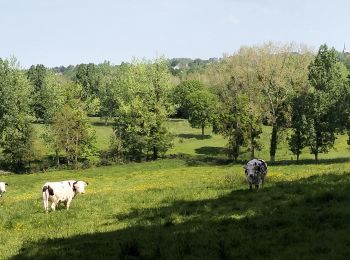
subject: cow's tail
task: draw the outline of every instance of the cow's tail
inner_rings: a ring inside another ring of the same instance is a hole
[[[49,204],[48,206],[49,194],[49,188],[48,186],[44,186],[42,190],[43,201],[44,205],[45,212],[48,212]]]

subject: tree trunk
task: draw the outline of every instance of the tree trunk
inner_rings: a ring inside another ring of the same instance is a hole
[[[57,162],[56,160],[57,163],[57,166],[61,165],[60,164],[59,155],[57,150],[55,152]]]
[[[271,162],[275,162],[275,158],[277,147],[278,133],[278,129],[276,123],[274,123],[272,127],[272,132],[270,146],[270,160]]]
[[[300,154],[297,154],[297,162],[299,162],[299,158]]]
[[[202,132],[202,139],[204,139],[204,130],[205,126],[203,124],[201,128]]]
[[[250,117],[250,121],[251,119],[250,124],[250,148],[251,154],[250,158],[253,159],[255,158],[255,154],[254,139],[253,130],[252,121],[252,117]]]
[[[316,130],[316,138],[315,147],[314,154],[316,163],[318,163],[319,146],[319,144],[322,143],[318,141],[321,140],[321,135],[318,130],[317,132]],[[318,124],[317,125],[318,127]]]
[[[255,149],[253,145],[251,147],[251,154],[250,158],[253,159],[255,158]]]
[[[153,158],[154,160],[158,159],[158,151],[157,147],[154,146],[153,149]]]

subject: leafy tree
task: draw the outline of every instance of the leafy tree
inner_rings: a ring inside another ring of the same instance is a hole
[[[94,154],[95,150],[95,145],[96,139],[95,132],[92,127],[86,111],[87,104],[81,100],[81,88],[80,86],[70,82],[66,82],[62,87],[64,90],[64,104],[58,107],[46,132],[43,137],[53,148],[57,159],[57,164],[59,164],[59,157],[64,156],[68,165],[72,163],[77,163],[81,159],[85,159]]]
[[[202,132],[202,138],[204,138],[204,131],[205,127],[209,126],[213,121],[215,113],[214,113],[216,106],[218,103],[216,96],[208,91],[204,90],[199,90],[190,94],[188,98],[188,104],[189,122],[193,128],[201,128]]]
[[[311,123],[311,126],[309,138],[311,153],[315,155],[315,159],[317,162],[319,153],[328,152],[333,146],[336,138],[336,134],[342,127],[343,122],[339,121],[339,103],[340,105],[345,92],[348,73],[343,64],[338,61],[336,52],[333,48],[329,49],[327,45],[321,45],[315,60],[309,65],[309,79],[310,83],[313,88],[309,96],[309,100],[311,108],[308,114],[308,117]]]
[[[218,83],[214,90],[217,94],[222,104],[219,108],[218,118],[215,121],[214,130],[224,135],[229,140],[228,144],[229,152],[236,161],[240,153],[241,147],[247,146],[250,153],[251,158],[255,158],[255,151],[261,149],[261,144],[259,140],[262,130],[262,122],[264,111],[266,107],[264,98],[260,89],[254,65],[256,52],[253,48],[242,47],[238,52],[231,56],[225,57],[222,62],[222,69],[215,64],[217,72],[221,75],[220,80],[226,79],[227,83],[222,87],[222,83]],[[215,84],[216,79],[209,84]]]
[[[112,141],[113,146],[111,147],[115,154],[129,160],[135,160],[139,161],[145,158],[149,158],[156,159],[167,151],[172,144],[172,136],[169,132],[165,124],[168,117],[174,111],[171,100],[172,87],[169,80],[170,76],[166,62],[162,59],[151,62],[134,62],[133,64],[123,65],[120,71],[119,79],[116,83],[113,102],[118,105],[115,109],[114,126],[114,135]]]
[[[277,45],[269,43],[253,49],[256,51],[254,65],[260,88],[265,97],[266,102],[268,106],[266,113],[267,118],[272,129],[270,144],[270,160],[275,161],[279,133],[287,126],[290,119],[290,108],[288,102],[289,98],[295,93],[301,90],[305,87],[307,80],[307,68],[310,63],[312,57],[307,49],[302,46],[296,46],[292,44],[282,45]]]
[[[308,98],[307,93],[302,93],[302,94],[294,97],[291,101],[292,112],[291,123],[291,128],[293,132],[291,136],[288,141],[289,147],[293,154],[297,155],[297,161],[299,161],[300,154],[301,154],[303,149],[308,145],[308,134],[310,130],[310,123],[307,117],[309,109],[308,105],[310,104]]]
[[[82,64],[78,65],[75,69],[76,72],[75,77],[75,82],[82,86],[82,92],[81,99],[89,104],[88,111],[89,114],[94,115],[98,113],[100,109],[100,102],[99,97],[101,85],[101,81],[102,75],[100,70],[98,66],[92,63],[87,64]]]
[[[27,76],[30,81],[33,85],[32,102],[32,108],[34,112],[36,119],[39,120],[44,118],[45,110],[42,103],[43,99],[44,91],[44,84],[45,78],[47,74],[47,70],[45,66],[41,64],[37,64],[39,65],[32,65],[27,72]]]
[[[174,102],[178,107],[177,112],[177,116],[183,118],[187,118],[187,120],[189,116],[188,112],[189,108],[189,101],[188,101],[190,94],[196,91],[202,90],[206,89],[203,83],[197,80],[187,80],[182,82],[175,87],[173,97],[174,95]]]
[[[52,119],[55,114],[60,108],[63,104],[65,100],[65,94],[64,85],[67,81],[63,76],[53,74],[52,72],[48,72],[45,77],[42,88],[40,92],[40,97],[41,117],[45,123],[49,123]]]
[[[34,132],[31,126],[31,99],[32,87],[26,76],[18,67],[15,59],[10,61],[0,59],[0,144],[3,149],[3,153],[9,158],[9,162],[17,169],[23,167],[25,163],[33,159],[34,152],[33,141]]]

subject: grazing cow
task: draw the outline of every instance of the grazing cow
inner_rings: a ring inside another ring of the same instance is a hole
[[[45,211],[48,212],[49,208],[49,200],[51,203],[51,211],[55,211],[57,205],[61,202],[63,202],[68,210],[71,202],[74,197],[75,197],[77,193],[81,194],[85,194],[85,187],[89,184],[83,181],[68,180],[70,181],[54,182],[48,182],[43,185],[42,191],[44,206]]]
[[[5,182],[0,182],[0,197],[2,197],[2,194],[6,192],[6,186],[9,184]]]
[[[259,186],[263,187],[264,181],[264,179],[267,173],[267,165],[265,161],[260,159],[253,159],[248,162],[246,166],[244,166],[246,176],[250,189],[252,189],[252,185],[255,185],[256,189],[259,189]]]

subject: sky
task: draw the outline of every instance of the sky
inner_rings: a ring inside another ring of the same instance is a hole
[[[99,63],[107,60],[114,64],[119,64],[123,61],[129,61],[133,58],[146,58],[150,59],[162,56],[170,58],[177,57],[202,58],[220,57],[224,54],[232,54],[243,45],[255,45],[270,41],[281,43],[293,42],[306,44],[316,49],[324,43],[343,51],[344,42],[350,51],[350,1],[346,0],[203,0],[45,0],[0,0],[0,58],[8,58],[14,55],[25,69],[33,64],[43,64],[49,67],[92,62]]]

